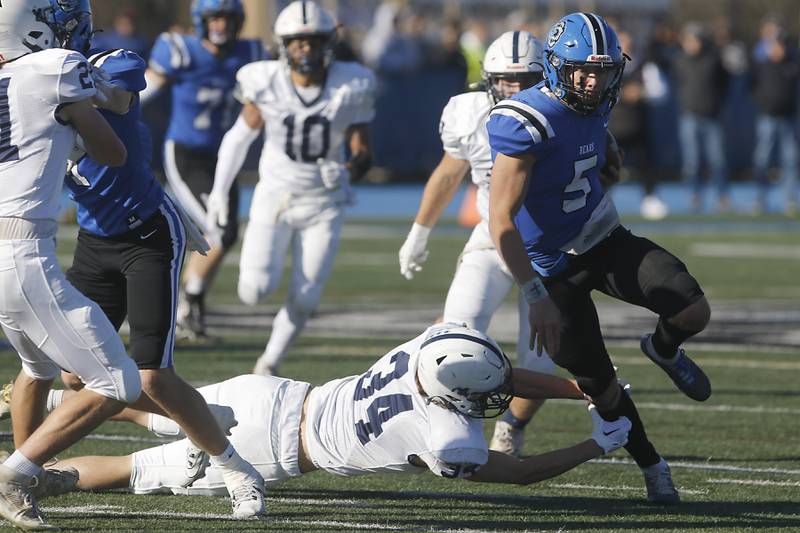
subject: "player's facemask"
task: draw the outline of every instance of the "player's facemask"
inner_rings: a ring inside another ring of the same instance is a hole
[[[313,35],[295,36],[284,40],[284,48],[288,65],[293,70],[301,74],[308,75],[313,75],[321,73],[326,69],[330,61],[330,57],[333,43],[332,35],[324,34],[311,34]]]
[[[493,102],[495,103],[511,97],[519,92],[535,85],[543,79],[541,72],[527,72],[516,74],[492,74],[488,76],[489,89]]]
[[[203,15],[203,20],[206,30],[206,38],[213,44],[220,47],[226,47],[232,45],[236,40],[239,30],[239,26],[236,13],[227,12],[216,12]],[[220,31],[209,24],[211,18],[224,18],[226,22],[224,30]]]

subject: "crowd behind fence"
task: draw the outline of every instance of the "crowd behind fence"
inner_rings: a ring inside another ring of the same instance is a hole
[[[631,10],[632,3],[621,1],[596,3],[595,8],[609,19],[620,35],[625,51],[630,57],[620,101],[612,115],[611,128],[626,151],[626,177],[640,181],[658,211],[657,190],[659,182],[682,179],[693,187],[692,208],[702,210],[700,199],[705,187],[712,187],[717,197],[713,208],[722,211],[729,209],[728,184],[735,180],[755,180],[762,193],[752,207],[754,213],[764,212],[764,194],[775,180],[785,187],[785,212],[796,215],[798,66],[797,37],[790,32],[794,20],[768,11],[768,2],[757,21],[747,21],[748,27],[724,14],[692,20],[672,18],[675,2],[656,2]],[[449,98],[480,79],[480,58],[492,39],[508,29],[526,29],[541,38],[552,20],[562,14],[558,6],[569,2],[531,2],[526,9],[514,9],[515,3],[342,0],[332,3],[342,24],[337,57],[362,61],[376,71],[379,82],[376,116],[372,130],[376,168],[369,177],[375,181],[423,181],[442,155],[438,131],[440,113]],[[135,4],[123,2],[98,40],[100,47],[128,47],[147,56],[155,29],[183,30],[166,19],[144,24],[148,2],[138,12]],[[146,116],[158,142],[170,99],[164,97],[158,106],[151,106]],[[165,15],[185,21],[172,10]],[[276,1],[272,7],[279,10],[286,2]]]

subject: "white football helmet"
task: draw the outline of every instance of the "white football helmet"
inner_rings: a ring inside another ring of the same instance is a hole
[[[54,34],[53,8],[49,0],[5,0],[0,8],[0,61],[9,61],[30,53],[59,46]]]
[[[493,104],[514,95],[505,92],[500,86],[500,80],[504,80],[514,83],[519,83],[519,90],[527,89],[543,79],[543,44],[527,31],[520,30],[505,32],[489,45],[482,64],[482,73],[490,99]]]
[[[276,19],[274,33],[280,48],[280,57],[291,69],[304,74],[309,74],[327,68],[332,58],[336,35],[336,24],[332,16],[314,2],[306,0],[296,0],[281,11]],[[307,55],[291,57],[287,50],[287,46],[293,38],[317,38],[319,42]]]
[[[446,324],[432,330],[429,336],[422,344],[418,355],[417,372],[419,383],[431,402],[476,418],[487,418],[497,416],[506,410],[511,400],[511,363],[496,342],[483,333],[460,324]]]

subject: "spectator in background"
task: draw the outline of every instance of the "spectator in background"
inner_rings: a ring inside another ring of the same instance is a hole
[[[640,208],[643,217],[650,220],[660,220],[668,215],[668,207],[655,195],[656,175],[648,165],[647,149],[648,145],[647,116],[647,107],[644,97],[644,87],[642,75],[642,62],[638,59],[639,55],[633,49],[633,40],[631,34],[621,29],[618,34],[622,50],[632,58],[625,69],[619,99],[610,118],[609,127],[625,155],[624,159],[626,178],[630,177],[640,181],[644,189],[644,196]]]
[[[375,12],[374,23],[366,35],[362,44],[362,54],[365,64],[379,73],[396,74],[410,73],[414,72],[419,68],[422,61],[422,51],[419,42],[404,31],[403,25],[405,21],[401,6],[392,2],[383,2]]]
[[[150,45],[147,39],[139,33],[135,12],[132,10],[125,10],[116,15],[113,22],[113,30],[98,32],[93,39],[93,48],[106,50],[119,49],[123,49],[130,50],[146,60],[148,57],[150,49]]]
[[[727,89],[728,75],[723,66],[719,52],[710,40],[702,26],[696,22],[688,22],[681,32],[681,50],[674,61],[674,75],[681,106],[679,132],[683,163],[682,176],[692,185],[691,210],[697,212],[702,211],[702,196],[701,163],[703,158],[708,167],[710,182],[716,187],[718,196],[718,210],[723,212],[728,210],[727,172],[720,115],[723,99]]]
[[[796,185],[798,169],[798,154],[796,128],[798,83],[799,75],[796,49],[791,45],[788,37],[773,17],[769,17],[762,23],[761,40],[757,43],[753,54],[752,79],[753,99],[757,107],[756,142],[753,158],[754,175],[759,187],[754,213],[759,214],[765,211],[769,181],[768,172],[773,150],[778,149],[782,183],[786,188],[785,213],[790,216],[797,216],[797,202]]]
[[[467,83],[470,84],[482,82],[482,60],[485,54],[489,37],[488,30],[484,21],[477,19],[471,19],[465,24],[466,29],[461,35],[459,40],[461,51],[465,58],[467,65]]]

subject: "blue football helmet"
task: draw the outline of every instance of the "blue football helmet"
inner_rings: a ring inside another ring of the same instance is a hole
[[[50,0],[51,8],[46,11],[37,12],[37,17],[50,26],[54,33],[55,43],[57,47],[63,48],[79,52],[85,55],[89,52],[93,31],[92,13],[90,0]]]
[[[236,39],[243,26],[245,16],[243,6],[241,0],[194,0],[191,7],[191,15],[196,35],[202,39],[209,39],[213,43],[219,46],[231,45]],[[231,22],[227,30],[227,34],[219,36],[209,35],[207,19],[213,16],[227,16]]]
[[[544,68],[546,85],[567,106],[582,114],[607,114],[616,102],[627,57],[622,51],[616,32],[598,15],[591,13],[572,13],[559,20],[550,30],[546,39],[544,53],[545,57]]]

